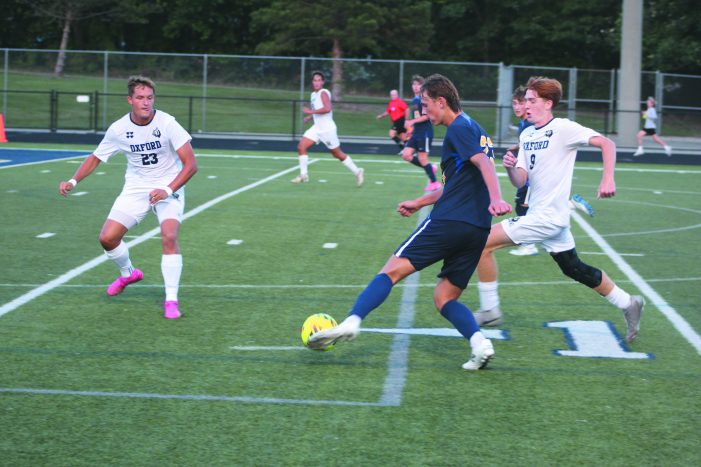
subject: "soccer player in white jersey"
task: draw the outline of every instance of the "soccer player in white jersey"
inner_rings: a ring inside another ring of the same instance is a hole
[[[304,106],[303,111],[306,115],[304,119],[305,124],[312,118],[315,123],[304,134],[298,145],[300,175],[291,180],[295,184],[305,183],[309,181],[308,166],[308,149],[321,141],[329,150],[332,155],[340,161],[355,175],[357,187],[362,186],[364,181],[364,169],[357,167],[350,157],[341,150],[336,125],[333,119],[331,92],[324,88],[325,80],[324,74],[319,71],[313,71],[312,78],[311,108]]]
[[[128,248],[123,239],[128,230],[143,220],[149,211],[154,211],[160,223],[163,253],[161,267],[165,285],[164,317],[170,319],[179,318],[178,292],[182,266],[182,260],[178,240],[184,209],[184,186],[197,171],[196,159],[190,143],[191,137],[172,116],[155,108],[155,85],[150,79],[140,76],[129,77],[127,101],[132,111],[111,125],[94,153],[86,158],[69,181],[60,181],[59,192],[65,197],[82,180],[91,174],[101,162],[106,162],[114,155],[120,152],[125,154],[128,162],[123,190],[115,201],[99,235],[99,240],[107,256],[120,268],[121,276],[106,289],[109,296],[119,295],[128,285],[143,280],[143,273],[132,265]]]
[[[616,190],[614,175],[616,152],[615,143],[593,130],[564,118],[554,118],[552,111],[562,97],[562,86],[557,80],[541,77],[532,77],[527,84],[526,101],[527,119],[534,124],[521,132],[518,156],[508,153],[504,156],[503,165],[513,185],[518,188],[529,182],[530,187],[529,210],[524,216],[508,219],[493,225],[477,269],[480,282],[478,286],[482,311],[475,314],[479,325],[501,324],[501,316],[497,286],[497,267],[493,252],[498,249],[524,243],[540,243],[551,255],[565,275],[593,289],[622,311],[627,325],[626,341],[631,342],[638,333],[644,301],[641,296],[632,296],[617,286],[606,273],[581,261],[576,252],[574,239],[570,230],[570,216],[569,199],[577,147],[586,144],[602,149],[603,173],[597,194],[598,199],[614,197]]]

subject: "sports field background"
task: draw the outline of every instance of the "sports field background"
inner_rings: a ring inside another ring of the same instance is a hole
[[[421,195],[426,176],[397,158],[352,155],[366,171],[366,185],[358,190],[348,169],[326,155],[317,154],[310,168],[312,182],[297,187],[288,182],[297,172],[295,154],[198,151],[199,172],[186,188],[187,216],[180,241],[185,263],[180,298],[183,319],[164,321],[159,235],[153,215],[130,233],[132,259],[146,277],[117,297],[107,297],[105,289],[118,273],[104,258],[96,236],[123,182],[124,159],[102,165],[65,200],[57,194],[58,181],[70,178],[88,148],[45,147],[27,164],[0,163],[3,268],[0,272],[0,465],[651,465],[700,465],[699,433],[701,421],[701,327],[700,300],[701,166],[618,164],[616,198],[603,201],[594,199],[602,164],[578,162],[572,189],[590,200],[597,213],[593,219],[574,213],[572,227],[582,259],[605,270],[627,291],[647,297],[639,338],[630,346],[620,340],[626,328],[620,312],[590,290],[565,278],[547,254],[521,259],[498,251],[504,326],[488,332],[495,338],[496,357],[487,370],[468,374],[459,368],[469,357],[469,346],[432,307],[432,293],[437,265],[407,279],[362,325],[370,330],[326,353],[301,348],[298,329],[307,315],[322,311],[342,320],[357,295],[416,224],[417,218],[404,219],[393,211],[399,201]],[[478,303],[474,280],[462,298],[474,310]],[[514,190],[502,176],[503,198],[511,200]],[[12,160],[11,151],[0,150],[0,160]]]

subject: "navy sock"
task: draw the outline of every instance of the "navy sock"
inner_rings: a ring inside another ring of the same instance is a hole
[[[410,163],[419,167],[422,167],[419,161],[418,156],[414,155],[411,161],[409,161]]]
[[[455,300],[453,300],[446,303],[440,311],[441,315],[447,319],[465,338],[470,339],[471,336],[480,329],[471,311],[466,306]]]
[[[396,144],[402,148],[404,147],[404,145],[400,138],[397,136],[396,136],[392,138],[393,142],[394,140]]]
[[[384,273],[377,274],[364,290],[357,298],[349,314],[354,314],[363,319],[373,310],[381,305],[389,295],[394,285],[388,275]]]
[[[425,171],[431,182],[436,182],[436,178],[433,169],[432,164],[428,163],[427,165],[421,167],[425,170]]]

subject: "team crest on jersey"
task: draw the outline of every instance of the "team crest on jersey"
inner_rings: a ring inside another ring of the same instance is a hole
[[[159,129],[157,127],[152,133],[152,135],[158,138],[160,138],[161,137],[161,133]]]
[[[520,217],[516,216],[518,217],[515,217],[508,219],[508,223],[511,225],[512,225],[519,221]]]
[[[126,134],[126,138],[130,139],[134,137],[134,133],[131,131],[127,131]]]
[[[545,136],[549,138],[553,135],[553,130],[548,130],[545,132]]]

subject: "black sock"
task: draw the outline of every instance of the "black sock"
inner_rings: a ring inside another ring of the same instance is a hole
[[[425,170],[425,171],[431,182],[435,182],[437,181],[433,169],[432,164],[428,163],[427,165],[421,167]]]
[[[422,167],[420,162],[419,161],[418,156],[414,155],[411,161],[408,161],[412,164],[417,166],[418,167]]]

